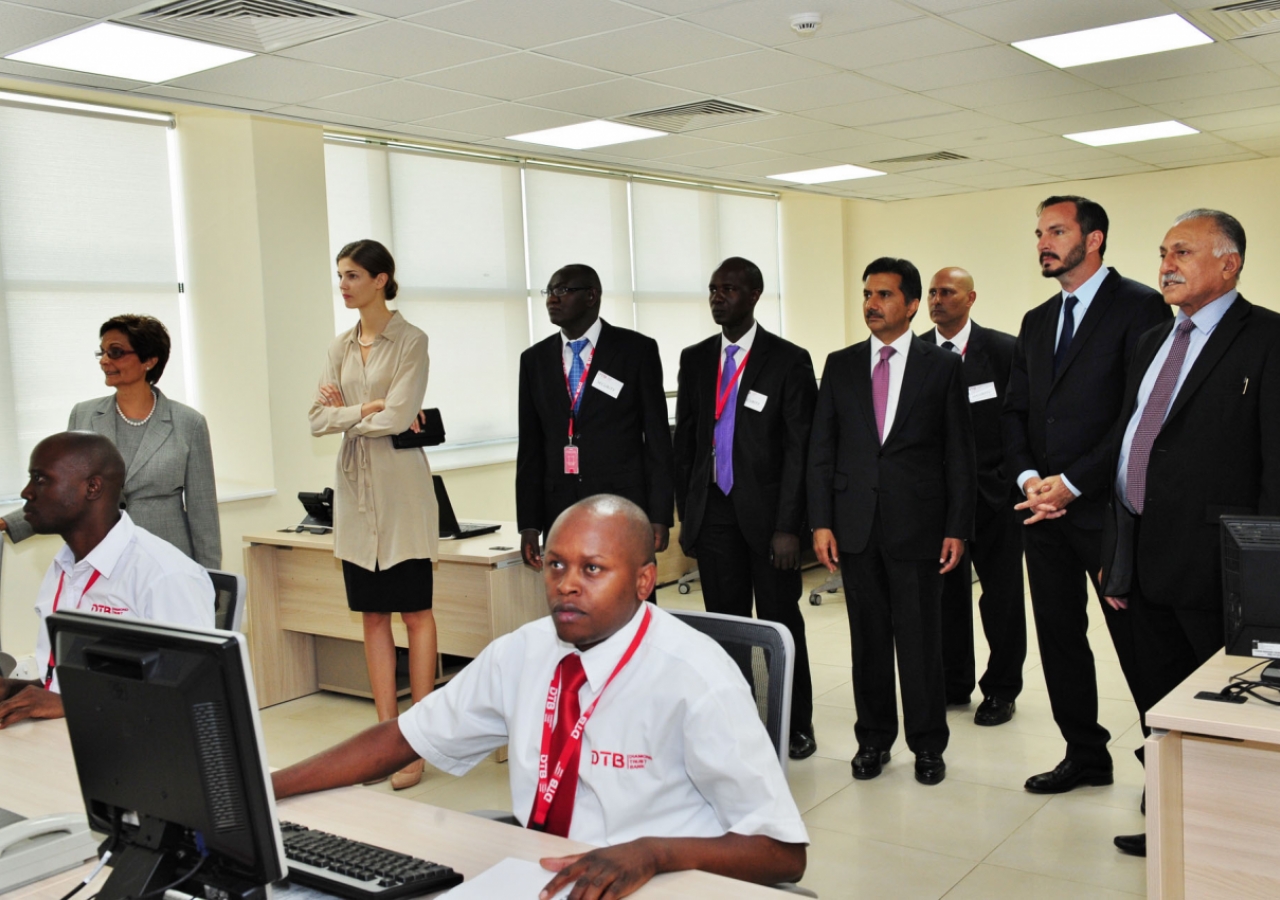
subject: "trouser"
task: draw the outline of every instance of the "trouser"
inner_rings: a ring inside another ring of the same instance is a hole
[[[791,633],[795,645],[790,730],[812,733],[813,693],[804,622],[799,606],[803,589],[800,569],[784,570],[775,568],[770,558],[753,550],[742,533],[732,501],[714,484],[708,490],[706,507],[695,550],[705,607],[710,612],[751,617],[753,601],[759,619],[780,623]]]
[[[945,575],[942,602],[942,644],[948,702],[967,702],[975,686],[975,659],[972,605],[972,570],[976,569],[982,591],[979,601],[980,616],[989,651],[985,673],[977,683],[984,697],[995,697],[1008,701],[1014,701],[1022,690],[1027,644],[1024,582],[1023,577],[1021,519],[1010,503],[995,509],[979,504],[974,539],[968,546],[961,564]]]

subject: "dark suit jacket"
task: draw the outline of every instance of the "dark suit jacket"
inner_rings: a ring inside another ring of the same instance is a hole
[[[937,559],[945,536],[970,540],[974,522],[976,491],[976,467],[972,428],[960,357],[914,337],[909,349],[895,418],[882,447],[878,438],[872,399],[870,341],[864,341],[829,355],[824,369],[810,444],[808,475],[809,516],[811,527],[833,529],[841,553],[858,553],[866,549],[878,506],[882,525],[881,544],[891,556],[901,559]]]
[[[1005,452],[1002,434],[1001,413],[1007,389],[1015,342],[1015,336],[981,326],[972,320],[969,341],[963,357],[963,371],[966,388],[994,383],[996,397],[969,403],[969,408],[972,420],[977,461],[978,499],[989,509],[1002,509],[1012,504],[1012,480],[1018,473],[1009,471],[1004,462]],[[927,343],[936,344],[936,329],[931,329],[919,337]]]
[[[591,361],[588,384],[584,387],[575,426],[575,443],[579,448],[579,475],[565,475],[563,451],[568,439],[570,401],[566,386],[560,333],[552,335],[521,353],[519,383],[519,435],[516,480],[518,528],[537,528],[545,534],[562,511],[580,499],[599,493],[614,493],[631,500],[646,510],[652,523],[673,525],[673,477],[671,440],[660,357],[656,341],[639,333],[604,323]],[[595,381],[602,371],[623,384],[616,399],[595,386]]]
[[[1077,527],[1100,529],[1113,478],[1110,463],[1112,432],[1120,412],[1126,376],[1139,337],[1150,328],[1169,321],[1171,314],[1161,295],[1151,288],[1121,276],[1113,269],[1106,277],[1078,326],[1060,370],[1054,375],[1053,364],[1058,318],[1062,303],[1061,291],[1025,314],[1015,347],[1002,418],[1007,470],[1012,478],[1027,470],[1036,469],[1042,477],[1062,473],[1082,494],[1069,505],[1067,516]]]
[[[758,327],[746,366],[738,380],[733,447],[734,486],[730,494],[741,530],[754,552],[768,556],[774,532],[801,535],[805,530],[805,468],[817,388],[809,352]],[[716,405],[715,390],[721,355],[721,335],[717,335],[683,350],[680,361],[675,436],[676,498],[681,520],[681,545],[687,550],[696,548],[713,472],[712,444]],[[767,397],[763,409],[753,410],[744,405],[751,390]]]
[[[1144,334],[1137,348],[1125,391],[1120,423],[1110,456],[1113,496],[1102,556],[1107,573],[1125,565],[1135,566],[1144,599],[1149,603],[1188,609],[1218,609],[1222,602],[1219,516],[1226,514],[1280,515],[1280,315],[1237,297],[1197,357],[1174,401],[1152,448],[1147,471],[1145,504],[1136,546],[1118,544],[1116,523],[1131,541],[1130,514],[1114,495],[1114,479],[1125,429],[1135,410],[1140,383],[1174,324],[1169,322]]]

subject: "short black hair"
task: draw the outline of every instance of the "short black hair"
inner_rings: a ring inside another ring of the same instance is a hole
[[[1204,218],[1212,221],[1218,233],[1219,240],[1214,247],[1214,256],[1220,256],[1226,253],[1235,252],[1240,256],[1240,271],[1242,271],[1245,256],[1246,242],[1245,230],[1242,225],[1234,216],[1219,210],[1204,208],[1197,208],[1179,215],[1175,220],[1175,225],[1191,220]]]
[[[922,283],[920,274],[916,266],[907,259],[888,257],[880,257],[868,264],[862,273],[862,280],[864,284],[869,276],[875,274],[897,274],[900,278],[900,288],[907,302],[921,299],[922,293]]]
[[[393,300],[398,292],[398,285],[394,277],[395,269],[394,258],[386,247],[379,242],[371,239],[362,239],[346,244],[337,255],[334,262],[339,262],[344,259],[350,259],[374,277],[384,274],[388,276],[384,291],[384,295],[387,300]]]
[[[585,278],[588,282],[588,286],[595,290],[597,296],[602,296],[602,283],[597,271],[589,265],[581,263],[564,265],[558,272],[564,274],[567,278],[580,277]]]
[[[124,314],[113,317],[101,325],[99,334],[100,338],[110,331],[118,331],[126,335],[132,348],[137,354],[139,361],[155,358],[157,362],[153,367],[145,372],[145,379],[150,385],[159,381],[169,359],[171,350],[171,342],[169,334],[164,324],[154,317],[142,315]]]
[[[748,287],[752,290],[758,292],[764,292],[764,280],[760,269],[754,262],[742,257],[729,257],[720,263],[716,271],[734,272],[742,275]]]
[[[1096,202],[1077,195],[1055,195],[1044,200],[1037,208],[1037,215],[1042,214],[1049,207],[1064,203],[1072,203],[1075,208],[1075,217],[1085,238],[1096,230],[1102,233],[1103,239],[1099,249],[1100,258],[1105,255],[1109,222],[1109,218],[1104,208]]]

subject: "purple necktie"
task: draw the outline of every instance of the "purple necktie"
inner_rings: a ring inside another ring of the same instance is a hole
[[[880,350],[880,359],[872,372],[872,397],[878,434],[880,442],[884,442],[885,421],[888,402],[890,378],[890,371],[889,358],[897,351],[891,346],[883,346]]]
[[[733,485],[733,442],[736,407],[736,399],[737,385],[733,380],[737,367],[734,357],[740,348],[736,345],[729,345],[724,352],[726,357],[722,369],[720,380],[721,386],[732,385],[728,389],[728,398],[714,428],[716,483],[724,494],[728,495]],[[718,406],[720,397],[715,399]]]
[[[1188,318],[1179,323],[1170,351],[1160,371],[1142,414],[1131,444],[1127,465],[1126,498],[1136,513],[1142,515],[1145,503],[1145,483],[1147,469],[1153,444],[1163,425],[1188,348],[1190,332],[1194,327],[1192,320]]]

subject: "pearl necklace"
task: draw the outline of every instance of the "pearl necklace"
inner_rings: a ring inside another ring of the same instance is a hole
[[[146,425],[154,414],[158,404],[158,398],[153,387],[151,391],[153,398],[153,405],[151,410],[146,417],[140,420],[131,419],[124,414],[119,404],[118,397],[116,401],[116,407],[119,417],[128,425],[134,427],[141,427]]]

